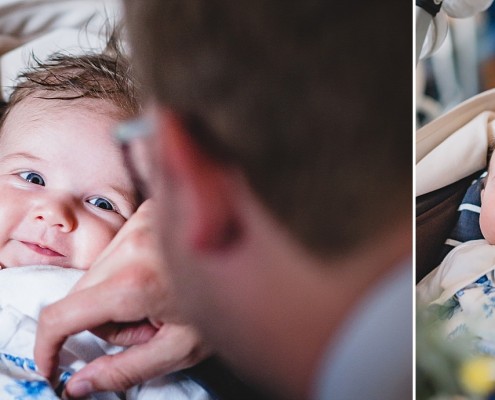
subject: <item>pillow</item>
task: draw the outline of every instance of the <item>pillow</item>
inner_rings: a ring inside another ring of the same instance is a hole
[[[456,224],[444,244],[442,252],[442,259],[456,246],[470,240],[484,239],[480,229],[479,219],[480,215],[481,199],[481,192],[483,185],[482,180],[488,174],[485,170],[478,178],[474,180],[467,190],[459,206],[458,211],[459,215]]]

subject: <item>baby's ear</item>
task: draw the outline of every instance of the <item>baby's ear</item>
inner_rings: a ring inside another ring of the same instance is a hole
[[[238,203],[234,201],[233,191],[237,189],[232,181],[236,181],[238,172],[221,162],[212,155],[195,139],[194,132],[191,132],[181,117],[168,109],[162,108],[157,111],[156,118],[158,127],[165,127],[160,135],[162,139],[161,145],[160,156],[163,161],[163,169],[168,171],[168,179],[173,181],[167,193],[174,195],[181,206],[176,212],[182,213],[176,217],[181,221],[181,231],[184,235],[184,243],[189,243],[196,251],[223,251],[227,249],[227,244],[231,245],[235,237],[233,232],[237,230],[237,213],[235,209]]]

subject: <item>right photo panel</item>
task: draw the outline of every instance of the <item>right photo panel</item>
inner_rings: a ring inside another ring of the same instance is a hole
[[[495,7],[493,0],[471,1],[418,1],[415,6],[416,64],[415,69],[416,171],[416,398],[421,400],[436,399],[495,399],[495,161],[492,156],[495,145]]]

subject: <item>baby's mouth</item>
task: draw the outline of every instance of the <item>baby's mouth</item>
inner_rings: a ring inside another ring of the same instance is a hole
[[[64,255],[46,246],[40,244],[22,241],[21,243],[22,243],[32,250],[39,254],[46,256],[53,257],[64,257]]]

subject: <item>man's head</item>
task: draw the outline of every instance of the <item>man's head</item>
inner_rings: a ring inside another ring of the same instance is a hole
[[[395,1],[364,3],[354,7],[345,2],[313,1],[150,0],[145,3],[135,0],[125,1],[134,60],[152,104],[148,117],[154,124],[155,137],[150,148],[156,166],[148,170],[157,206],[157,220],[180,309],[229,362],[258,383],[301,399],[306,396],[322,350],[358,297],[370,287],[372,281],[412,249],[404,228],[411,229],[411,120],[411,77],[412,69],[410,9]]]
[[[321,255],[349,252],[410,208],[412,152],[411,147],[411,83],[412,65],[409,54],[410,38],[393,32],[405,32],[404,26],[411,11],[393,1],[363,4],[358,7],[332,1],[240,1],[148,1],[145,8],[139,1],[127,1],[131,35],[140,72],[152,97],[182,118],[192,138],[212,156],[240,168],[254,191],[280,222],[286,226],[311,250]]]
[[[137,105],[125,62],[110,56],[92,55],[77,57],[59,55],[23,74],[21,82],[14,91],[0,126],[0,185],[2,193],[0,201],[0,263],[3,267],[38,264],[48,264],[87,269],[135,209],[134,191],[125,167],[122,155],[111,134],[113,125],[118,121],[133,116],[137,111]]]

